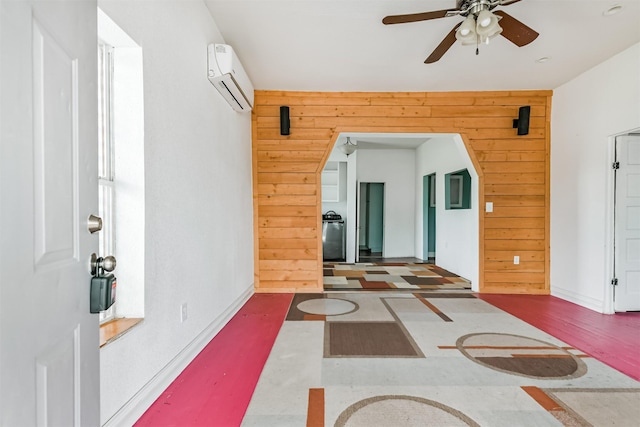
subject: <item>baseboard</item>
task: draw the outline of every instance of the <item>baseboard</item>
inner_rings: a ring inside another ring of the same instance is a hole
[[[589,309],[599,313],[603,313],[604,308],[602,300],[598,300],[594,298],[584,296],[568,290],[560,289],[556,287],[552,287],[551,291],[551,295],[573,303]]]
[[[102,427],[113,427],[132,426],[189,364],[232,318],[254,293],[253,285],[245,291],[219,316],[213,321],[184,348],[107,421]]]

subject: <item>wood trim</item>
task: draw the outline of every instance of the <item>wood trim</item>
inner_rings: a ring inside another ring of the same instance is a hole
[[[104,323],[100,325],[100,347],[104,346],[120,337],[144,320],[143,318],[117,318]]]
[[[550,110],[552,91],[374,93],[257,91],[253,114],[254,192],[254,210],[256,292],[322,291],[321,192],[321,171],[339,134],[347,132],[460,134],[478,174],[479,195],[479,287],[482,292],[549,293],[549,231]],[[518,136],[511,125],[521,105],[531,105],[530,135]],[[290,105],[291,135],[279,136],[279,105]],[[494,212],[488,215],[484,212],[485,201],[494,202]],[[521,266],[513,265],[513,255],[521,256]],[[545,254],[542,265],[536,254]],[[272,269],[264,271],[266,264]]]

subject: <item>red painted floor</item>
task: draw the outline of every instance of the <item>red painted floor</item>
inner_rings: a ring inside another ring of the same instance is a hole
[[[241,423],[260,375],[285,317],[292,299],[292,294],[255,294],[150,407],[137,422],[135,426],[237,426]]]
[[[577,305],[552,296],[483,294],[478,294],[479,298],[513,315],[561,340],[635,379],[640,381],[640,312],[620,313],[612,315],[601,314]]]

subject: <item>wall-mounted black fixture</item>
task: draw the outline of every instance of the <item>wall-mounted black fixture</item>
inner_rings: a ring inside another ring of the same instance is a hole
[[[519,108],[518,119],[513,119],[513,128],[518,128],[517,135],[527,135],[529,132],[530,110],[532,108],[529,106],[523,106]]]
[[[290,135],[290,124],[289,107],[287,106],[280,106],[280,134],[283,135]]]

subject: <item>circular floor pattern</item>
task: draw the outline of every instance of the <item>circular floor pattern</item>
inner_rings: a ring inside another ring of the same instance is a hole
[[[566,350],[550,343],[523,336],[497,333],[476,333],[466,335],[459,338],[456,343],[458,350],[469,359],[491,369],[511,374],[538,379],[566,379],[579,377],[587,373],[587,368],[583,361]]]
[[[346,314],[357,311],[359,307],[356,303],[345,300],[333,298],[318,298],[316,299],[306,300],[297,305],[298,310],[309,314],[324,315],[339,315]]]
[[[335,423],[335,427],[367,427],[384,426],[421,427],[425,426],[425,420],[428,420],[428,425],[437,426],[466,427],[470,426],[479,427],[477,423],[463,413],[457,410],[435,401],[413,396],[397,395],[383,395],[362,400],[353,404],[342,412]]]

